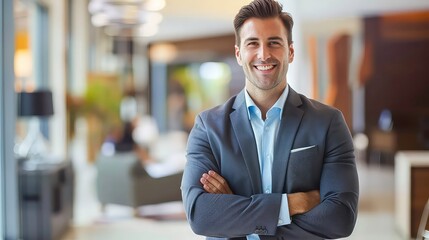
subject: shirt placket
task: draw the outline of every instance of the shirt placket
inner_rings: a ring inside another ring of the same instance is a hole
[[[262,154],[261,154],[263,159],[262,164],[263,162],[262,179],[262,184],[264,193],[270,193],[272,192],[271,181],[272,162],[271,158],[272,158],[271,150],[269,149],[270,143],[270,138],[269,140],[270,132],[270,126],[271,124],[268,118],[264,122],[262,134],[262,150]]]

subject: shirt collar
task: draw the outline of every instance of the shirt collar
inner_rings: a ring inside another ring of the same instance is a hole
[[[287,84],[286,87],[281,95],[274,105],[270,108],[279,108],[280,110],[280,120],[282,115],[284,105],[286,101],[289,91],[289,87]],[[245,98],[247,109],[247,111],[249,119],[251,119],[251,108],[255,108],[258,109],[258,108],[248,93],[246,89],[245,91]]]

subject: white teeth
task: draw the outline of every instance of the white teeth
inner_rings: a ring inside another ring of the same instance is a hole
[[[256,66],[257,69],[263,71],[269,70],[273,68],[275,66],[271,65],[266,65],[262,66]]]

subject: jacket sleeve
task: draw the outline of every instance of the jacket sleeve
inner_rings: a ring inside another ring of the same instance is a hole
[[[351,234],[355,225],[357,217],[357,210],[359,191],[358,178],[354,154],[354,150],[352,138],[341,113],[337,109],[331,121],[326,137],[325,151],[320,183],[320,189],[321,203],[307,213],[301,215],[297,215],[292,218],[292,222],[306,231],[327,239],[348,237]],[[280,234],[288,230],[287,227],[277,229]]]
[[[181,185],[182,196],[188,221],[192,229],[196,234],[214,237],[242,237],[252,233],[256,233],[262,235],[275,235],[276,231],[281,199],[281,194],[259,194],[247,197],[229,194],[210,194],[205,192],[200,182],[201,175],[211,170],[220,171],[211,148],[206,128],[201,116],[198,116],[188,139],[187,160]]]

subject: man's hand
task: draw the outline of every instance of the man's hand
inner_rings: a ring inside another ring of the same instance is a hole
[[[307,212],[320,203],[320,194],[319,190],[312,190],[314,191],[304,192],[300,192],[288,194],[288,201],[290,216],[292,216],[296,214],[301,214]]]
[[[203,188],[209,193],[222,194],[233,194],[227,182],[222,176],[211,170],[207,173],[204,173],[199,181],[203,184]]]

